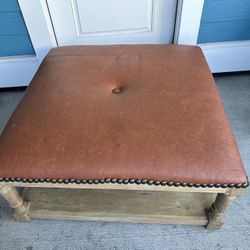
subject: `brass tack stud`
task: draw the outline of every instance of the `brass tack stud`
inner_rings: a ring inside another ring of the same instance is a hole
[[[141,184],[141,180],[140,179],[136,179],[135,182],[137,185]]]
[[[129,183],[129,180],[125,179],[124,181],[123,179],[123,184],[125,184],[125,185]]]
[[[243,183],[242,186],[244,188],[248,187],[249,185],[248,181],[247,183]]]
[[[106,183],[110,183],[111,179],[107,178],[105,180]]]
[[[149,185],[153,185],[154,183],[154,181],[152,180],[148,180],[147,183]]]
[[[154,185],[158,186],[159,184],[160,186],[160,181],[154,181]]]
[[[111,181],[111,183],[116,183],[117,180],[114,178],[112,178]]]
[[[135,182],[135,179],[129,179],[129,183],[132,184],[136,183]]]

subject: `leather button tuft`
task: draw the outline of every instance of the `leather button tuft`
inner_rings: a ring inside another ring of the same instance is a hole
[[[117,94],[121,93],[121,88],[115,88],[113,90],[112,88],[112,92],[115,94]]]

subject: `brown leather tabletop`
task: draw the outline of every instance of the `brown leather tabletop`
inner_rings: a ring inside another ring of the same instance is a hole
[[[17,108],[3,131],[0,141],[0,180],[40,179],[69,180],[97,180],[112,179],[113,182],[127,180],[140,182],[148,180],[172,183],[212,184],[232,184],[247,185],[247,177],[233,136],[212,76],[201,50],[194,46],[166,45],[118,45],[114,46],[73,46],[53,49],[45,59]]]

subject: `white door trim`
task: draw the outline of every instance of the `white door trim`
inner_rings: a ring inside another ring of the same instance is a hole
[[[250,70],[250,41],[238,41],[236,42],[221,42],[217,43],[197,44],[201,47],[212,72],[214,73],[227,72],[246,71]]]
[[[57,46],[57,44],[49,14],[47,6],[46,0],[32,0],[34,1],[26,0],[18,0],[29,34],[38,60],[41,63],[43,59],[47,54],[50,49]]]
[[[29,84],[43,59],[51,48],[57,46],[56,41],[54,34],[52,25],[50,21],[49,15],[46,3],[46,0],[36,0],[32,1],[28,0],[18,0],[33,46],[35,52],[35,56],[20,56],[0,57],[0,87],[9,87],[26,86]]]
[[[250,70],[250,41],[242,41],[222,42],[202,44],[197,44],[197,40],[199,31],[202,12],[204,4],[204,0],[179,0],[178,2],[174,43],[179,44],[198,45],[202,49],[207,61],[210,68],[213,73],[226,72],[239,71],[243,71]]]
[[[199,31],[201,18],[204,2],[204,0],[178,0],[177,9],[176,23],[175,28],[174,43],[178,44],[195,45],[196,45]]]
[[[1,57],[0,60],[0,88],[13,87],[23,86],[27,86],[36,72],[39,65],[39,63],[36,57],[37,56],[27,56],[23,57]]]

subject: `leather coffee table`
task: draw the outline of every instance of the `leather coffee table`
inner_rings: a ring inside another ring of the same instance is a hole
[[[43,62],[20,103],[3,131],[0,141],[0,181],[1,193],[14,209],[15,219],[27,221],[33,218],[98,220],[161,223],[179,223],[205,225],[209,228],[216,229],[222,225],[223,215],[230,202],[248,186],[248,180],[240,158],[239,153],[212,76],[200,48],[193,46],[167,45],[119,45],[115,46],[71,46],[52,49]],[[19,195],[14,187],[25,187],[23,194]]]

